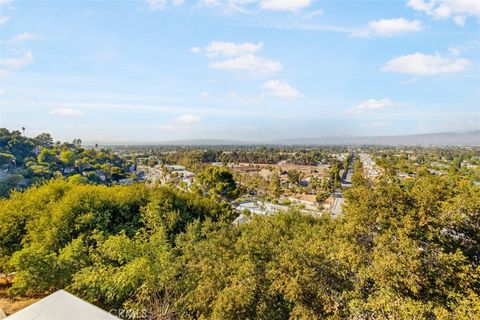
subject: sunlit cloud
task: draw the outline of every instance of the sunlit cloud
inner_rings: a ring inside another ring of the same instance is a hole
[[[347,110],[350,113],[361,113],[383,109],[392,107],[398,105],[389,98],[384,98],[382,99],[369,99],[363,102],[358,104]]]
[[[419,53],[413,53],[415,54],[406,55],[394,58],[388,61],[382,70],[390,72],[409,74],[421,76],[443,74],[463,72],[471,62],[469,60],[462,58],[451,58],[443,57],[439,54],[435,54],[431,55]]]
[[[452,18],[455,24],[462,26],[465,24],[466,18],[470,16],[473,17],[480,18],[480,1],[476,0],[432,0],[428,1],[422,0],[408,0],[407,6],[417,11],[422,12],[437,19],[445,19]]]
[[[284,81],[276,80],[270,80],[262,85],[261,88],[268,94],[279,98],[286,99],[296,99],[301,97],[302,95],[299,91]]]
[[[407,20],[403,18],[398,18],[396,19],[383,19],[371,21],[366,28],[361,29],[352,33],[352,36],[357,37],[391,37],[422,30],[423,28],[422,22],[418,20]]]
[[[22,55],[17,57],[13,57],[5,58],[0,59],[0,66],[6,68],[7,70],[10,69],[18,69],[33,62],[33,56],[31,51],[29,50]]]

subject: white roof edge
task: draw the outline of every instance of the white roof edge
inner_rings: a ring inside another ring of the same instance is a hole
[[[67,319],[72,320],[120,320],[116,316],[64,290],[59,290],[19,311],[7,317],[5,320],[63,320]]]

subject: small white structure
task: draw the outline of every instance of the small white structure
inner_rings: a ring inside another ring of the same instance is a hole
[[[248,222],[248,217],[246,215],[242,214],[240,214],[233,222],[233,224],[237,226],[244,223]]]
[[[236,211],[240,213],[244,211],[245,210],[247,210],[254,214],[259,215],[268,215],[273,214],[281,210],[283,210],[287,209],[286,207],[274,204],[268,202],[256,201],[245,201],[247,202],[240,203],[235,209]]]
[[[183,166],[177,165],[165,165],[165,167],[169,170],[174,172],[177,171],[184,171],[187,169]]]
[[[67,320],[120,320],[117,317],[63,290],[60,290],[56,292],[21,310],[4,319],[6,320]]]
[[[97,172],[96,174],[99,179],[103,182],[107,181],[106,180],[106,176],[105,174],[101,172]]]
[[[125,179],[121,179],[117,182],[121,185],[129,185],[133,184],[133,179],[131,178],[123,178]]]
[[[64,167],[63,173],[65,174],[69,174],[73,172],[74,172],[75,168],[73,167],[66,167],[65,169]]]
[[[345,199],[340,195],[337,195],[334,200],[331,211],[332,217],[335,218],[342,214],[343,208],[343,204],[345,203]]]

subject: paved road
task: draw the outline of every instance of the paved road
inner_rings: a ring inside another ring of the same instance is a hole
[[[331,213],[332,217],[335,218],[339,216],[342,212],[342,205],[344,204],[345,200],[342,195],[340,191],[336,191],[334,195],[334,202],[332,206]],[[355,157],[355,155],[352,151],[352,155],[349,163],[348,170],[345,171],[342,178],[342,187],[351,187],[352,183],[353,169],[353,165]]]

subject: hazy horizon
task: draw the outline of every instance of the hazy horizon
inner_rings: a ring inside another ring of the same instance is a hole
[[[421,0],[379,2],[375,1],[330,1],[236,0],[87,2],[27,1],[0,0],[0,126],[16,131],[25,126],[29,137],[49,131],[56,140],[67,141],[77,138],[90,142],[165,142],[179,140],[208,140],[267,141],[305,137],[352,137],[471,131],[480,129],[480,2],[468,0],[428,2]]]

